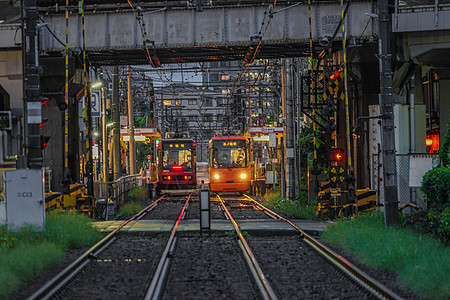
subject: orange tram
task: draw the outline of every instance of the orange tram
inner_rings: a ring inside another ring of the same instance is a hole
[[[158,159],[159,163],[158,170],[158,179],[157,190],[158,194],[163,193],[178,192],[176,193],[190,192],[196,189],[197,185],[196,172],[196,144],[194,140],[189,138],[174,138],[170,139],[162,139],[157,146],[158,150]]]
[[[220,136],[218,137],[213,137],[209,142],[209,155],[210,177],[210,190],[214,192],[237,192],[241,193],[246,192],[251,192],[252,174],[252,145],[249,139],[244,136]]]

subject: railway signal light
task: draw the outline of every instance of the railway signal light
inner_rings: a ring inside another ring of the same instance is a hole
[[[50,137],[41,135],[40,138],[40,142],[41,150],[45,149],[46,145],[47,146],[50,139]],[[42,111],[42,107],[47,104],[50,100],[50,98],[46,97],[40,97],[41,103],[41,109]],[[42,129],[43,126],[49,122],[48,118],[41,118],[41,123],[40,121],[39,127]]]
[[[340,73],[341,72],[337,71],[333,73],[329,76],[330,81],[331,80],[333,80],[337,78],[340,74]]]
[[[334,148],[330,150],[330,155],[329,160],[333,162],[342,162],[344,159],[344,150],[339,148]]]
[[[42,150],[47,146],[50,139],[50,137],[46,136],[41,136],[41,150]]]
[[[55,100],[57,100],[57,105],[60,111],[64,111],[66,110],[68,106],[66,101],[65,100],[65,96],[61,96],[63,97],[59,97]]]
[[[40,126],[41,129],[42,127],[42,126],[46,124],[48,121],[47,117],[46,119],[42,119],[42,121],[39,126]]]

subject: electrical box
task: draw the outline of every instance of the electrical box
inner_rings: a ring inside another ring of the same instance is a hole
[[[277,140],[276,133],[269,133],[269,147],[276,147],[277,145]]]
[[[44,230],[45,226],[45,207],[44,184],[44,175],[42,169],[19,169],[17,170],[5,171],[6,199],[6,221],[8,230],[13,231],[17,230],[25,226],[32,226],[33,229],[38,230]]]
[[[278,182],[277,177],[277,173],[272,171],[266,171],[266,178],[265,183],[268,184],[277,184]]]

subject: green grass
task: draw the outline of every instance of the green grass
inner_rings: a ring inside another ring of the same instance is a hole
[[[450,299],[450,249],[432,237],[420,235],[409,229],[401,228],[387,228],[384,224],[383,214],[373,213],[350,219],[339,220],[336,225],[331,226],[320,236],[326,240],[344,248],[350,253],[358,257],[363,262],[369,265],[388,272],[397,274],[404,288],[408,289],[417,294],[434,299]]]
[[[305,219],[317,219],[316,213],[314,210],[314,206],[303,201],[282,199],[281,198],[279,190],[274,192],[268,192],[264,198],[263,203],[267,206],[277,212],[283,212],[283,213],[295,216],[296,218]]]
[[[137,202],[143,204],[144,204],[147,199],[146,193],[144,188],[142,187],[137,187],[130,191],[127,198],[127,202]]]
[[[121,214],[124,215],[128,215],[135,214],[141,211],[145,206],[145,205],[147,198],[145,190],[141,187],[137,187],[129,192],[127,199],[127,200],[120,208]]]
[[[6,296],[16,288],[23,282],[38,275],[43,271],[55,266],[63,259],[65,250],[85,247],[93,245],[103,236],[92,227],[92,220],[85,216],[79,215],[75,213],[64,213],[52,212],[47,214],[46,223],[46,230],[43,232],[36,232],[29,228],[25,228],[18,232],[8,232],[5,225],[0,227],[0,297]]]
[[[141,211],[144,207],[144,205],[143,205],[138,202],[130,202],[123,204],[121,208],[120,209],[122,215],[128,215],[135,214]]]

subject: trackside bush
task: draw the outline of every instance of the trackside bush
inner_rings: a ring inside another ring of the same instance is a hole
[[[427,172],[423,177],[422,185],[421,190],[425,195],[429,210],[441,210],[447,207],[450,207],[450,169],[444,166],[440,166]]]
[[[425,196],[429,212],[423,222],[428,232],[432,233],[442,240],[446,245],[450,240],[450,228],[449,224],[450,220],[450,160],[449,156],[450,148],[450,129],[447,124],[447,131],[444,137],[439,154],[441,161],[441,166],[433,169],[425,173],[423,177],[421,189]]]

